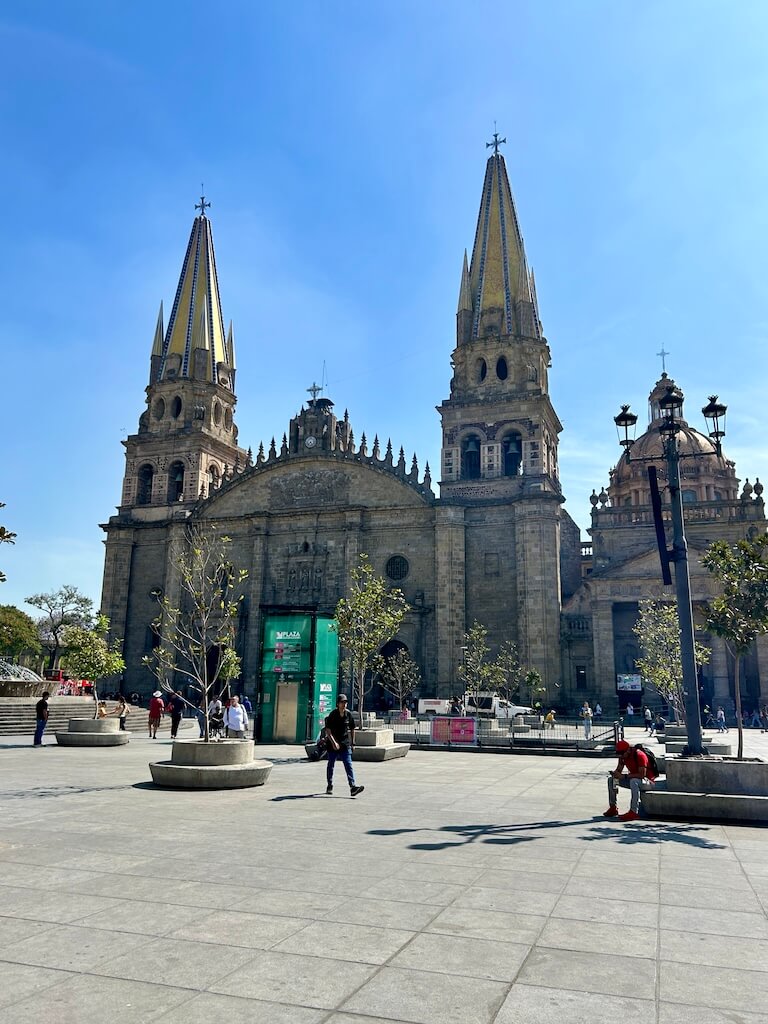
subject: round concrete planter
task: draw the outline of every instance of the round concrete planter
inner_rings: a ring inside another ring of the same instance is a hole
[[[105,719],[70,719],[68,723],[68,731],[55,733],[58,745],[71,746],[115,746],[127,744],[130,739],[130,732],[119,730],[119,721],[116,717]]]
[[[250,741],[234,740],[206,743],[200,740],[174,740],[171,761],[149,763],[153,783],[164,786],[193,789],[221,789],[250,787],[264,785],[272,769],[271,763],[264,760],[254,760],[254,746]]]

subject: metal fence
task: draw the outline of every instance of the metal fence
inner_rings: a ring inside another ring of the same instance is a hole
[[[585,734],[584,722],[580,720],[561,721],[547,727],[542,723],[534,724],[480,717],[476,724],[476,745],[481,747],[553,749],[593,750],[614,744],[622,735],[622,724],[618,721],[593,723],[589,739]],[[432,726],[435,716],[414,716],[404,721],[397,713],[389,716],[389,726],[394,730],[396,742],[408,742],[415,746],[434,746],[432,739]],[[466,743],[452,744],[449,740],[438,745],[445,746],[467,747]]]

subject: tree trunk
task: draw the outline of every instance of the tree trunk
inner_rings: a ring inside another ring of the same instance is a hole
[[[743,759],[743,727],[742,710],[740,688],[740,657],[738,653],[734,653],[734,694],[737,722],[738,735],[737,758],[739,760]]]

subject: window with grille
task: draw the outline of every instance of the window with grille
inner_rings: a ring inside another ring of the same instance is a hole
[[[405,579],[409,572],[409,564],[406,558],[400,555],[395,555],[390,557],[386,564],[386,574],[388,578],[394,581],[399,581]]]

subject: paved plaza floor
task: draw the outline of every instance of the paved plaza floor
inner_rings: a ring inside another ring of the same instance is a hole
[[[357,766],[364,794],[351,800],[338,765],[335,797],[325,797],[325,764],[309,764],[295,746],[263,746],[258,753],[275,761],[271,779],[263,788],[223,792],[160,791],[149,783],[148,761],[169,756],[171,742],[134,737],[126,748],[32,748],[28,738],[0,742],[0,1020],[5,1024],[130,1024],[153,1021],[169,1024],[372,1024],[402,1020],[419,1024],[603,1024],[755,1024],[768,1019],[768,828],[641,821],[627,824],[605,820],[607,760],[412,750],[406,759]],[[768,746],[768,737],[752,736],[750,746]]]

